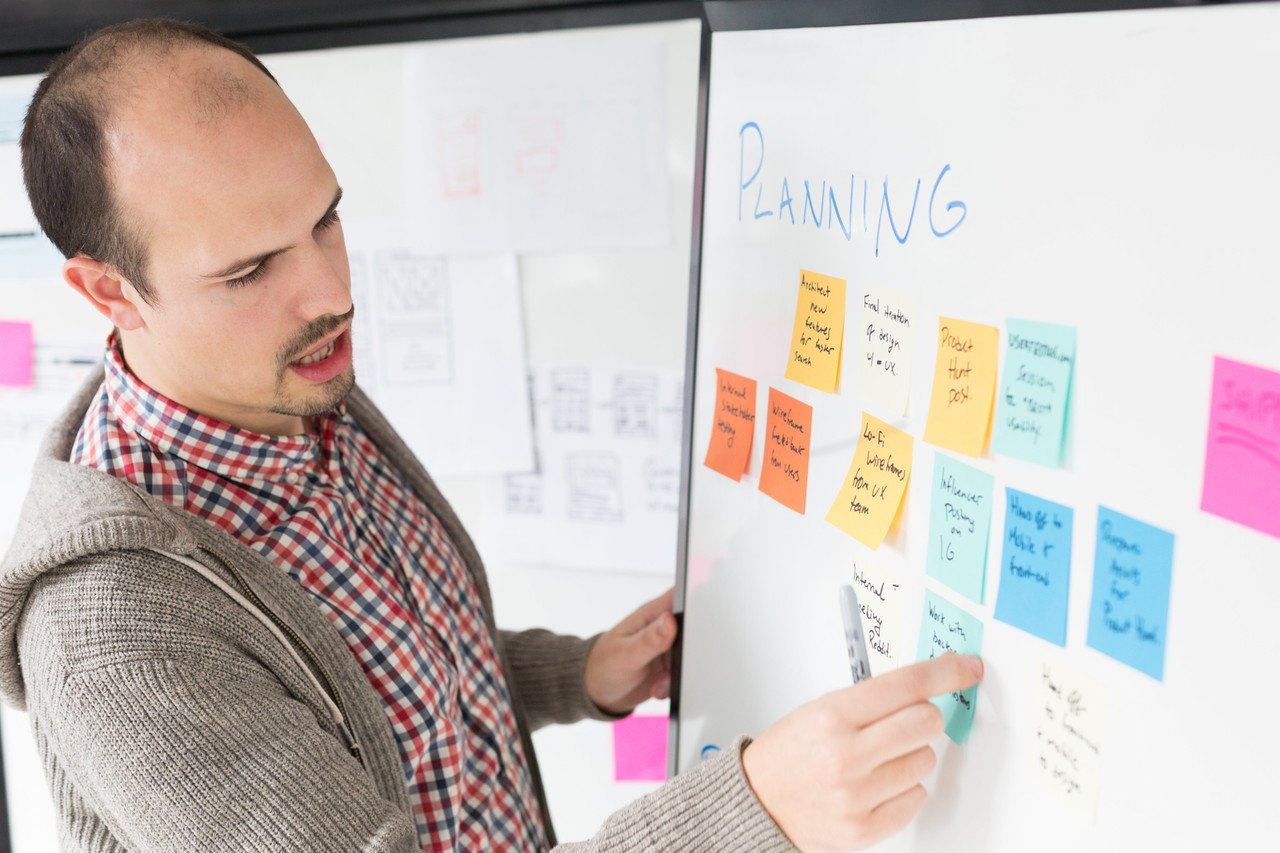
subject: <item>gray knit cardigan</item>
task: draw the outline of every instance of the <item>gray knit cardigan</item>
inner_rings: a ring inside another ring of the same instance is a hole
[[[384,708],[336,629],[288,574],[223,531],[105,473],[67,461],[87,407],[103,379],[100,371],[80,388],[44,439],[13,544],[0,565],[0,696],[27,712],[55,805],[64,850],[409,851],[418,849],[401,763]],[[470,570],[497,644],[548,832],[551,826],[529,732],[545,724],[603,716],[584,693],[583,670],[591,641],[542,631],[497,632],[485,573],[474,545],[424,469],[368,399],[357,389],[348,399],[349,410],[440,520]],[[556,848],[565,851],[793,850],[754,796],[741,769],[742,738],[731,748],[609,817],[593,839]]]

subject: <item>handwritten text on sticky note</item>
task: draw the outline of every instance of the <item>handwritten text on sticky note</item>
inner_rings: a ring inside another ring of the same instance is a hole
[[[995,327],[943,317],[939,319],[937,355],[930,405],[924,439],[930,443],[974,457],[981,456],[989,432],[998,361],[998,331]]]
[[[904,617],[902,604],[905,596],[901,580],[892,572],[867,561],[859,561],[854,567],[853,586],[858,598],[862,626],[869,653],[872,675],[878,675],[898,667],[901,658],[901,642]]]
[[[1201,503],[1203,510],[1280,538],[1280,372],[1218,357],[1215,359]]]
[[[926,590],[924,613],[922,618],[917,656],[919,660],[932,659],[948,652],[979,655],[981,651],[983,628],[982,622],[930,590]],[[930,700],[942,711],[946,733],[956,744],[962,744],[969,734],[976,709],[977,685],[962,691],[958,691]]]
[[[812,407],[770,387],[765,434],[765,450],[758,489],[784,505],[802,514],[805,512],[811,433]]]
[[[845,280],[801,269],[794,326],[785,377],[823,391],[834,392],[838,383],[844,327],[846,288]]]
[[[1061,660],[1045,658],[1041,663],[1033,692],[1030,751],[1032,776],[1048,795],[1090,825],[1095,819],[1100,785],[1104,727],[1107,711],[1106,694],[1102,685],[1086,673]]]
[[[1006,488],[1006,509],[1001,570],[994,617],[1062,647],[1066,641],[1073,516],[1071,508],[1010,488]]]
[[[911,436],[864,412],[854,456],[840,490],[826,516],[827,520],[870,548],[879,547],[898,512],[909,481],[912,463],[913,440]]]
[[[856,391],[866,407],[887,417],[898,418],[905,416],[909,399],[913,336],[914,304],[908,296],[886,287],[863,286],[858,326],[858,336],[861,344],[856,375]]]
[[[983,603],[988,546],[992,509],[993,476],[939,453],[935,455],[930,517],[929,544],[926,560],[926,572],[976,603]]]
[[[1100,505],[1098,512],[1097,540],[1087,642],[1090,646],[1159,680],[1163,679],[1174,535]]]
[[[1075,327],[1013,319],[1007,321],[1006,353],[993,431],[993,451],[1048,466],[1061,465],[1069,396],[1076,350],[1076,332]]]
[[[736,481],[740,480],[748,466],[755,425],[756,381],[721,369],[716,369],[716,395],[712,431],[704,463],[708,467]]]

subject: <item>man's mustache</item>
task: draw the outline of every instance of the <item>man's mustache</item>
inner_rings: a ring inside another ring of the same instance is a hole
[[[354,304],[344,315],[327,315],[317,319],[294,335],[282,349],[282,355],[278,358],[279,366],[282,371],[290,364],[298,359],[309,349],[353,318],[354,314]]]

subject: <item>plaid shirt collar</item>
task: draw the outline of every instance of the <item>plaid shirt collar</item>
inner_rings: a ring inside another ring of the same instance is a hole
[[[108,336],[105,356],[105,387],[111,409],[122,427],[133,432],[160,452],[235,482],[268,481],[295,482],[323,471],[334,462],[335,434],[339,420],[346,416],[346,402],[342,400],[336,408],[314,419],[318,434],[279,436],[259,434],[195,412],[157,392],[133,374],[125,364],[115,331]]]

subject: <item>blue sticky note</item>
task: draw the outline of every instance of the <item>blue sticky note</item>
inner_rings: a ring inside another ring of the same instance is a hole
[[[991,513],[993,479],[991,475],[939,453],[935,455],[930,520],[929,546],[926,563],[927,573],[976,603],[983,603]]]
[[[1066,418],[1076,351],[1076,331],[1074,327],[1023,320],[1008,319],[1004,366],[997,396],[997,409],[993,430],[992,447],[994,452],[1049,466],[1060,466],[1067,422]]]
[[[1174,535],[1102,506],[1099,510],[1092,597],[1087,641],[1088,645],[1158,680],[1163,680]]]
[[[981,621],[930,590],[926,590],[924,613],[922,617],[917,657],[921,660],[931,659],[950,651],[962,654],[981,655],[983,625]],[[977,685],[962,691],[955,691],[931,700],[943,714],[946,734],[957,744],[963,744],[972,726],[976,707]]]
[[[1073,515],[1071,508],[1010,488],[1006,488],[1006,509],[1000,577],[995,614],[995,618],[1061,646],[1065,646],[1066,635]]]

